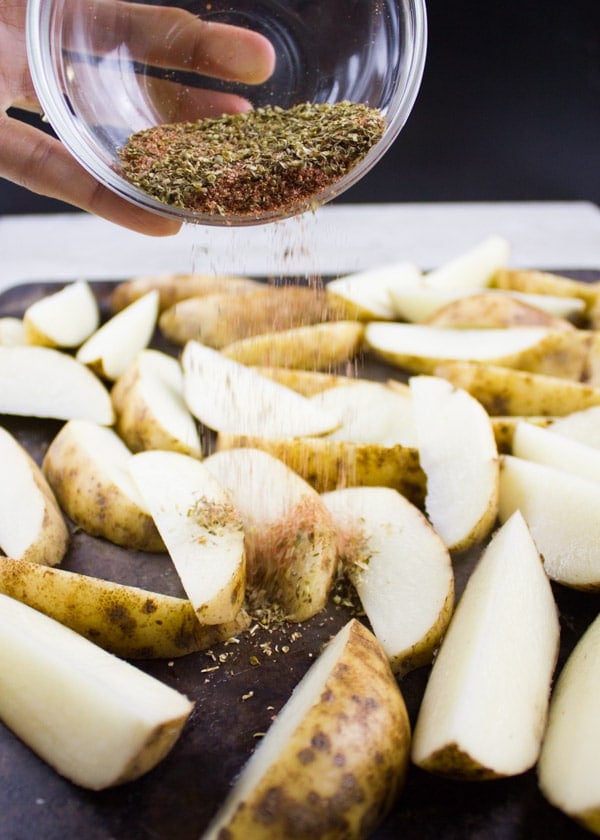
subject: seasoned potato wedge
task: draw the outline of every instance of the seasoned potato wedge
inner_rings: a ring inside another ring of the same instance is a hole
[[[555,316],[529,303],[507,295],[495,294],[489,292],[460,298],[442,307],[421,322],[427,324],[440,327],[467,328],[507,328],[519,326],[541,326],[553,329],[575,329],[574,325],[564,318]]]
[[[577,297],[584,301],[588,310],[597,302],[600,290],[593,284],[583,282],[551,272],[527,269],[511,269],[504,267],[495,272],[489,285],[493,288],[511,290],[529,293],[542,294],[549,294],[555,296]]]
[[[259,281],[235,275],[217,275],[197,273],[178,273],[135,277],[122,282],[116,286],[111,296],[111,308],[113,312],[119,311],[151,291],[159,291],[159,311],[163,311],[181,300],[196,296],[219,293],[240,294],[263,286]]]
[[[274,333],[267,333],[238,341],[226,346],[222,352],[229,358],[246,365],[278,366],[311,370],[327,370],[352,360],[361,349],[364,330],[364,325],[355,321],[337,321],[289,329]]]
[[[161,314],[159,324],[162,333],[173,342],[183,345],[189,340],[195,340],[214,348],[219,349],[240,340],[253,336],[333,320],[339,316],[339,312],[329,301],[323,289],[288,285],[283,287],[273,286],[264,286],[241,295],[232,295],[226,292],[187,299],[176,304]]]

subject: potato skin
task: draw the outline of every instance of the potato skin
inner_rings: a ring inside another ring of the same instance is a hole
[[[113,291],[110,302],[111,312],[116,313],[155,288],[159,293],[159,310],[163,311],[180,301],[191,297],[224,292],[231,294],[240,294],[261,287],[259,281],[235,275],[218,275],[177,273],[160,275],[135,277],[118,284]]]
[[[255,837],[264,840],[336,840],[340,838],[367,838],[383,819],[393,804],[403,784],[407,770],[410,745],[410,725],[403,698],[381,647],[370,631],[354,618],[344,652],[327,678],[319,699],[308,711],[274,762],[244,800],[239,803],[230,820],[215,835],[208,833],[207,840],[247,840]]]
[[[42,464],[42,470],[62,509],[69,518],[90,535],[104,538],[120,546],[153,552],[165,552],[165,547],[152,518],[114,484],[96,475],[97,466],[90,453],[83,448],[75,435],[71,433],[71,424],[67,423],[53,440],[47,451]]]

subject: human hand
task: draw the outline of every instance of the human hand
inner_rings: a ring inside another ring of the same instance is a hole
[[[59,140],[7,114],[10,107],[40,112],[27,61],[25,34],[26,0],[0,0],[0,175],[34,192],[61,200],[133,230],[152,235],[169,235],[177,232],[180,224],[136,207],[101,185],[81,167]],[[167,7],[139,5],[118,0],[93,0],[96,19],[102,20],[105,41],[95,46],[108,53],[124,31],[135,54],[157,67],[196,70],[206,76],[256,85],[270,77],[274,66],[274,51],[266,39],[250,30],[203,21],[184,11]],[[163,103],[165,121],[197,118],[205,115],[244,110],[250,107],[247,101],[231,94],[199,90],[183,97],[172,82],[162,79],[152,81],[154,96]]]

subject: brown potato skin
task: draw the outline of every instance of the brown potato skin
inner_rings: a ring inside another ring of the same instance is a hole
[[[156,289],[159,293],[159,311],[163,311],[181,300],[196,296],[225,292],[229,294],[241,294],[260,286],[259,281],[235,275],[219,275],[177,273],[172,274],[141,276],[120,282],[113,291],[110,300],[111,312],[116,313],[148,292]]]
[[[552,315],[527,303],[508,296],[493,296],[484,293],[458,299],[442,307],[420,323],[429,325],[459,328],[505,328],[517,326],[542,326],[556,329],[575,330],[574,326],[570,321]]]
[[[214,835],[219,840],[246,840],[259,837],[263,840],[331,840],[367,838],[383,819],[397,798],[406,777],[411,736],[409,720],[403,698],[383,652],[374,635],[354,618],[345,650],[327,679],[319,702],[309,710],[274,763],[258,782],[246,800],[240,804],[227,825]]]

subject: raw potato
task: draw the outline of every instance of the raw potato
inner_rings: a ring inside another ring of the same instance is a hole
[[[181,273],[135,277],[116,285],[111,298],[111,308],[113,312],[119,311],[151,291],[156,290],[159,294],[159,308],[161,312],[172,306],[181,300],[202,295],[226,292],[230,294],[240,294],[258,288],[262,285],[259,281],[235,275],[218,275],[194,273],[192,274]]]
[[[600,449],[600,406],[595,406],[590,408],[574,412],[564,417],[556,419],[549,427],[550,431],[595,448]]]
[[[487,537],[495,522],[498,510],[498,452],[490,420],[483,407],[466,392],[437,377],[417,376],[409,380],[412,396],[420,462],[426,477],[425,509],[434,527],[450,550],[462,551]]]
[[[211,625],[234,621],[241,608],[244,599],[246,568],[242,519],[223,488],[200,460],[175,452],[155,451],[139,453],[130,459],[129,469],[142,498],[152,515],[183,586],[200,622]]]
[[[505,522],[516,510],[520,510],[529,527],[543,559],[546,572],[551,579],[563,585],[577,589],[600,590],[600,521],[598,514],[600,503],[600,483],[588,480],[559,469],[507,455],[501,458],[499,518]]]
[[[332,387],[354,385],[366,381],[371,381],[355,377],[318,371],[284,368],[286,367],[268,367],[254,366],[256,372],[307,397],[311,397]]]
[[[595,405],[600,405],[600,388],[551,376],[543,375],[490,364],[486,365],[468,362],[448,362],[435,367],[436,375],[445,378],[456,387],[467,391],[484,406],[490,415],[551,416],[557,417]]]
[[[206,426],[216,432],[273,437],[319,435],[331,431],[339,425],[340,419],[321,410],[308,399],[286,387],[263,376],[246,366],[227,358],[220,353],[197,342],[188,342],[182,356],[184,379],[184,398],[192,414]]]
[[[413,669],[430,663],[450,620],[454,605],[454,578],[450,555],[440,538],[420,511],[394,490],[380,487],[358,487],[325,493],[322,497],[333,518],[339,533],[340,555],[346,572],[355,587],[371,626],[396,674],[403,675]]]
[[[587,445],[560,435],[554,434],[548,429],[543,429],[523,421],[517,425],[513,439],[512,454],[521,458],[565,470],[581,477],[600,482],[600,451]]]
[[[77,348],[98,328],[100,320],[99,307],[93,292],[88,283],[84,281],[76,281],[36,301],[27,308],[23,317],[24,330],[28,343],[52,347],[67,348]]]
[[[183,399],[183,374],[179,362],[174,358],[156,350],[147,349],[141,351],[133,362],[115,383],[111,391],[111,397],[116,415],[116,430],[132,452],[153,449],[171,450],[198,457],[202,456],[202,447],[196,423]]]
[[[510,256],[510,247],[508,241],[501,236],[493,235],[482,240],[476,245],[425,274],[424,281],[425,286],[440,288],[467,288],[478,289],[487,287],[495,274],[507,264]]]
[[[263,450],[283,462],[319,492],[331,491],[338,488],[362,485],[392,487],[418,506],[424,503],[426,478],[420,465],[418,449],[399,444],[388,446],[375,443],[357,443],[325,437],[268,438],[220,433],[217,437],[217,451],[243,447],[249,447]]]
[[[129,659],[173,658],[210,647],[248,628],[249,618],[242,610],[234,622],[213,626],[201,625],[189,600],[149,591],[58,568],[50,568],[26,561],[0,557],[0,592],[19,600],[67,626],[101,647],[118,656]]]
[[[110,426],[115,420],[109,393],[100,380],[89,370],[69,355],[51,348],[28,346],[0,347],[0,413],[32,417],[66,420],[74,418],[85,419]]]
[[[52,441],[42,463],[43,472],[66,515],[88,534],[106,539],[120,546],[153,552],[163,552],[165,547],[152,518],[147,510],[137,489],[127,471],[127,464],[132,454],[113,430],[87,421],[72,420],[66,423]]]
[[[342,307],[345,312],[345,317],[350,320],[368,321],[373,320],[394,320],[395,312],[390,299],[390,290],[395,289],[411,288],[420,283],[422,274],[419,269],[412,263],[404,261],[389,264],[343,276],[330,281],[325,288],[330,301],[336,306]]]
[[[43,614],[5,595],[0,594],[0,719],[36,753],[59,773],[78,785],[94,790],[100,790],[138,778],[156,766],[174,746],[194,705],[186,697],[126,662],[110,654],[73,631]]]
[[[341,629],[298,685],[243,769],[228,798],[201,840],[260,838],[270,840],[295,837],[299,840],[368,837],[388,813],[404,783],[410,746],[410,725],[404,700],[378,642],[368,630],[355,619]]]
[[[579,298],[584,301],[588,311],[595,305],[599,296],[599,289],[593,284],[587,283],[546,271],[502,268],[495,273],[490,284],[493,288],[518,291],[528,293]]]
[[[219,349],[234,342],[253,336],[333,320],[339,317],[339,312],[329,302],[323,289],[288,285],[290,286],[262,286],[243,295],[233,295],[227,292],[183,300],[161,314],[159,321],[160,329],[167,338],[176,343],[183,345],[189,340],[196,340],[208,346]]]
[[[56,499],[40,468],[16,439],[0,425],[0,549],[7,555],[45,565],[54,565],[61,562],[68,548],[69,534],[67,526]]]
[[[228,491],[232,501],[242,517],[246,541],[248,585],[252,592],[280,606],[290,621],[303,621],[320,612],[325,606],[337,571],[336,532],[331,517],[318,493],[304,480],[276,458],[258,449],[243,448],[214,453],[204,461],[205,466]]]
[[[103,378],[113,381],[123,374],[141,350],[147,347],[153,335],[158,315],[158,291],[151,291],[114,315],[92,334],[89,339],[80,346],[76,356],[77,360],[86,365]]]
[[[517,511],[494,536],[468,581],[434,663],[417,718],[412,747],[412,760],[423,769],[453,778],[483,780],[520,774],[532,767],[537,760],[546,721],[551,682],[558,654],[559,630],[558,612],[539,554],[521,515]]]
[[[325,410],[338,416],[341,421],[340,427],[328,435],[329,438],[359,443],[374,443],[386,446],[402,445],[416,447],[416,433],[413,415],[412,400],[409,388],[391,388],[380,382],[364,381],[349,388],[345,386],[330,388],[312,397],[312,401]]]
[[[521,303],[528,307],[522,312],[531,318],[530,306],[538,318],[540,310],[548,315],[563,319],[579,316],[586,309],[582,299],[530,294],[488,289],[479,290],[449,287],[433,287],[423,285],[413,288],[395,290],[390,293],[398,318],[413,322],[435,323],[438,319],[455,325],[464,321],[464,314],[472,321],[474,315],[483,323],[470,326],[507,326],[506,315],[521,312]]]
[[[466,329],[462,330],[416,324],[373,322],[366,326],[365,335],[366,344],[374,354],[391,364],[412,372],[430,374],[442,363],[457,360],[516,366],[524,352],[538,347],[548,335],[548,329],[543,327],[518,327],[502,330],[480,329]]]
[[[553,422],[554,418],[546,416],[530,416],[525,418],[517,415],[518,416],[492,416],[490,419],[496,442],[499,453],[506,454],[511,454],[515,429],[519,423],[524,421],[543,428],[549,427]]]
[[[237,341],[224,347],[222,351],[227,357],[246,365],[278,366],[311,370],[327,370],[352,360],[361,349],[365,326],[356,321],[333,321],[325,323],[283,330],[276,333],[272,332]]]
[[[600,615],[587,629],[570,655],[558,678],[552,697],[547,728],[538,765],[538,777],[541,790],[549,802],[573,818],[588,830],[600,835],[600,776],[599,767],[600,745],[600,725],[598,715],[598,696],[600,688]]]
[[[562,317],[558,317],[525,301],[499,293],[488,292],[461,298],[444,306],[422,321],[423,323],[440,327],[465,328],[509,328],[521,326],[540,326],[556,329],[574,330],[575,328],[571,322]]]
[[[8,346],[23,345],[27,344],[24,325],[21,318],[9,316],[0,317],[0,346]]]

